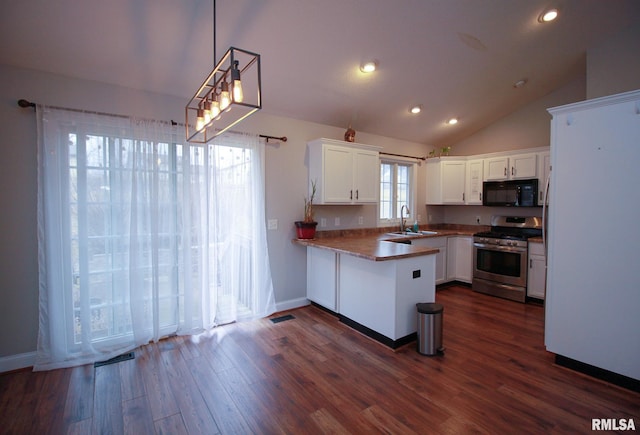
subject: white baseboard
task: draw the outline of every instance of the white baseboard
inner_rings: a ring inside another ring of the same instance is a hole
[[[292,299],[287,301],[281,302],[276,303],[276,312],[286,311],[289,310],[309,305],[310,303],[307,298],[298,298],[296,299]]]
[[[11,371],[33,366],[35,363],[36,355],[36,351],[4,357],[0,357],[0,373]]]

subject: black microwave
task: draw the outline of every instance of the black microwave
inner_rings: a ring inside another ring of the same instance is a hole
[[[483,183],[483,205],[488,206],[531,207],[537,206],[538,179],[527,179],[524,180],[487,181]]]

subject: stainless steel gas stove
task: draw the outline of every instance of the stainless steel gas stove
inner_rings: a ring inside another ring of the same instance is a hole
[[[542,233],[542,219],[537,217],[527,217],[493,216],[491,220],[491,231],[474,234],[474,266],[472,290],[524,303],[526,299],[528,244],[528,238],[533,237],[540,237]]]

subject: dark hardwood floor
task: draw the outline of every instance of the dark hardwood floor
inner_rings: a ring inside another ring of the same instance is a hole
[[[37,373],[22,371],[0,375],[0,434],[19,434],[141,434],[350,433],[451,433],[591,433],[591,418],[633,418],[636,426],[640,426],[640,395],[553,364],[554,356],[543,350],[543,307],[512,302],[472,292],[469,288],[454,286],[437,291],[437,301],[444,305],[444,356],[428,357],[416,353],[415,342],[393,351],[338,322],[333,316],[313,306],[293,310],[294,319],[275,324],[266,319],[248,323],[223,326],[199,337],[175,337],[137,349],[135,359],[96,368],[88,366]]]

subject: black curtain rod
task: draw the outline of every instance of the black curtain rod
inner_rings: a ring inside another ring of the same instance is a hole
[[[271,139],[272,139],[283,142],[287,142],[288,138],[285,136],[279,137],[267,135],[264,135],[260,134],[259,137],[264,138],[265,138],[267,142]]]
[[[397,154],[384,152],[380,152],[379,154],[387,155],[391,156],[408,158],[420,160],[424,160],[423,161],[427,159],[427,157],[418,157],[406,155]]]
[[[71,111],[80,113],[84,113],[101,115],[122,118],[130,118],[129,116],[109,113],[92,111],[54,106],[48,106],[55,109]],[[37,104],[24,99],[18,100],[18,105],[23,108],[33,107],[35,109]],[[265,138],[267,142],[272,139],[284,142],[288,140],[286,136],[279,137],[262,134],[258,137]],[[184,123],[179,123],[173,120],[170,120],[170,124],[173,126],[184,126]],[[166,123],[166,121],[159,121],[153,120],[153,121]]]

